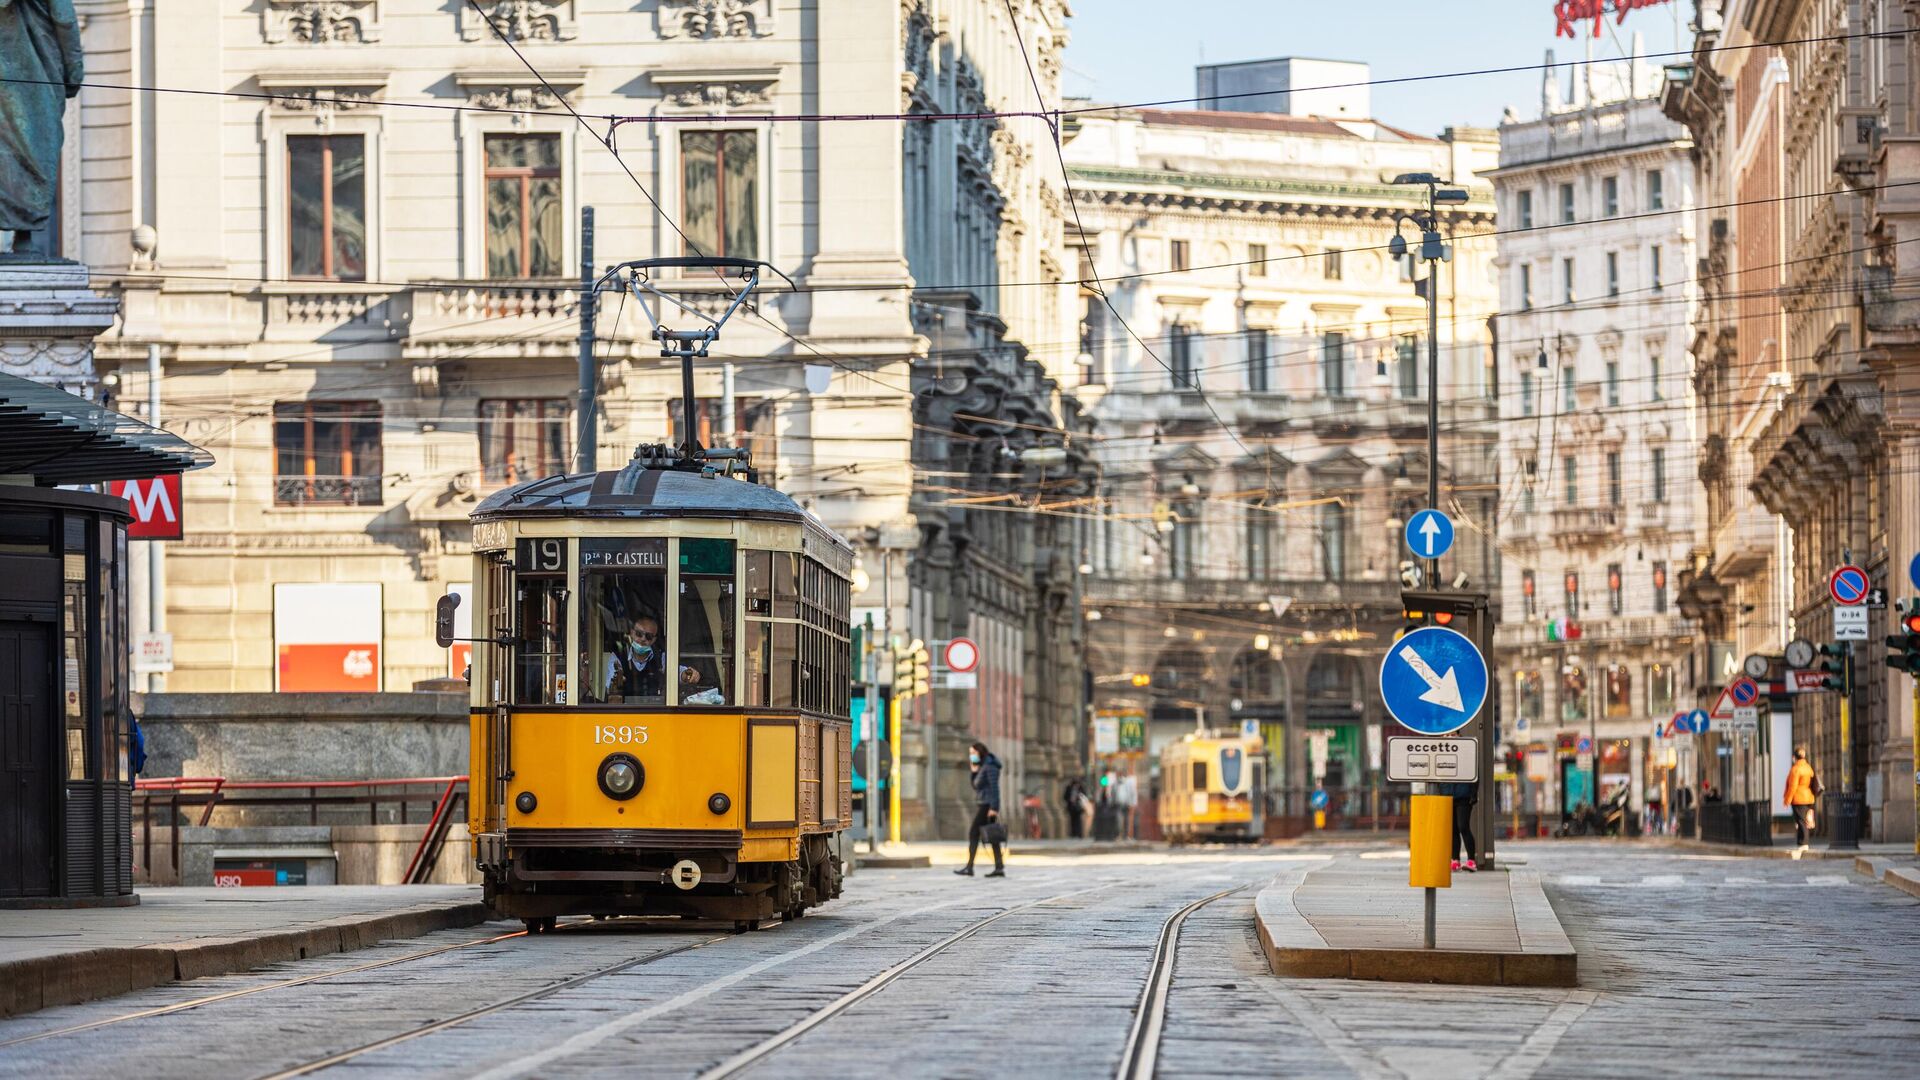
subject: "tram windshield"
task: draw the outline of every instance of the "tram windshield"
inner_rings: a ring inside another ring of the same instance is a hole
[[[667,653],[665,609],[667,540],[661,538],[582,539],[581,543],[581,687],[586,703],[664,705]]]
[[[691,705],[723,705],[732,703],[735,547],[731,540],[686,538],[680,541],[679,660],[682,671],[681,702]]]

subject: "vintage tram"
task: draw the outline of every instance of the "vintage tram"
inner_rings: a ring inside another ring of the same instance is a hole
[[[675,914],[732,921],[743,930],[775,917],[790,919],[841,892],[842,866],[837,841],[851,817],[850,642],[852,548],[791,498],[757,482],[743,450],[701,448],[691,426],[681,446],[644,446],[619,470],[558,475],[506,487],[474,510],[469,834],[489,905],[538,933],[564,915]],[[667,355],[680,357],[691,422],[692,358],[703,355],[721,320],[706,331],[655,330]],[[638,294],[648,268],[717,267],[757,281],[757,265],[743,260],[672,259],[622,265]],[[450,637],[451,607],[443,603],[440,637]]]
[[[1261,840],[1265,825],[1266,769],[1263,739],[1233,731],[1204,729],[1167,744],[1161,751],[1161,783],[1158,803],[1159,821],[1163,836],[1175,843],[1219,841],[1254,842]]]

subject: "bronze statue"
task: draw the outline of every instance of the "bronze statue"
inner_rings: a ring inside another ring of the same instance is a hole
[[[84,75],[81,39],[72,0],[0,0],[0,69],[9,81],[0,84],[0,230],[13,232],[15,252],[22,252],[34,234],[45,234],[51,225],[63,138],[64,101],[78,94]]]

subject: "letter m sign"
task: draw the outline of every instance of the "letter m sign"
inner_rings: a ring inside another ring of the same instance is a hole
[[[180,474],[170,474],[141,480],[111,481],[109,487],[110,493],[129,501],[133,519],[128,531],[129,538],[156,540],[179,540],[183,535]]]

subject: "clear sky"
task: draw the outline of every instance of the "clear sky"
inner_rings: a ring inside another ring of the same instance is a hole
[[[1194,96],[1194,65],[1290,56],[1369,62],[1373,79],[1540,63],[1549,48],[1563,61],[1583,58],[1591,41],[1598,57],[1622,56],[1634,31],[1642,33],[1648,54],[1676,49],[1676,17],[1681,41],[1691,40],[1684,28],[1693,15],[1693,0],[1679,0],[1630,12],[1623,25],[1609,13],[1601,39],[1592,40],[1588,23],[1577,40],[1555,37],[1555,0],[1111,0],[1075,0],[1066,58],[1066,93],[1114,103]],[[1538,114],[1540,74],[1536,71],[1372,87],[1375,118],[1428,135],[1452,125],[1493,126],[1510,104],[1526,119]]]

